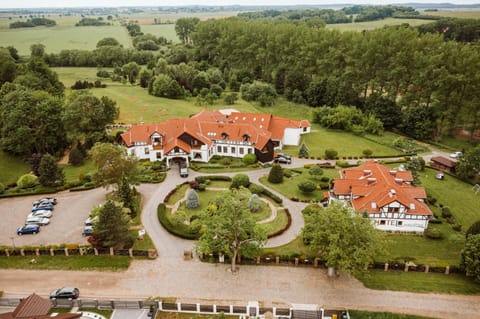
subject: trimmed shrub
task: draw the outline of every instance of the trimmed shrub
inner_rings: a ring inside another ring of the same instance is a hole
[[[283,200],[281,198],[274,194],[272,192],[265,188],[262,194],[268,197],[274,201],[279,204],[282,204]]]
[[[452,214],[450,209],[448,208],[450,207],[445,206],[443,207],[442,208],[442,217],[444,218],[448,218],[452,217]]]
[[[244,155],[243,160],[242,158],[244,164],[249,165],[254,164],[257,160],[256,155],[252,153]]]
[[[460,232],[462,228],[462,225],[460,224],[454,224],[453,226],[452,224],[452,229],[455,231]]]
[[[5,190],[5,188],[4,184],[0,183],[0,194],[3,194]]]
[[[303,143],[302,143],[298,151],[298,155],[301,157],[303,157],[307,158],[309,156],[309,152],[307,146]]]
[[[26,175],[22,175],[17,181],[17,184],[18,188],[23,189],[30,188],[36,186],[38,183],[38,177],[32,174],[24,174]]]
[[[244,174],[235,174],[237,175],[233,176],[232,181],[230,188],[238,188],[241,186],[248,188],[250,184],[250,181],[248,175]]]
[[[277,164],[274,164],[269,172],[268,181],[272,183],[282,183],[283,181],[283,171],[281,166]]]
[[[228,176],[220,175],[213,175],[209,176],[199,176],[195,177],[195,180],[200,183],[204,183],[208,178],[211,181],[232,181],[232,178]]]
[[[196,191],[192,188],[188,190],[186,201],[186,207],[189,208],[195,208],[199,207],[200,204],[199,197]]]
[[[330,181],[329,177],[324,176],[324,178],[323,176],[320,180],[323,182],[329,183],[328,182]]]
[[[301,182],[297,185],[300,191],[304,192],[305,193],[311,193],[316,190],[316,184],[310,181],[304,181],[302,182]]]
[[[168,218],[166,206],[164,203],[160,203],[157,209],[157,213],[158,219],[161,225],[170,233],[185,239],[189,239],[191,240],[198,239],[199,234],[186,225],[177,225],[176,228]]]
[[[308,172],[311,176],[316,177],[314,178],[321,176],[323,174],[323,170],[317,165],[315,165],[311,167]]]
[[[331,160],[336,158],[338,154],[338,152],[336,150],[332,149],[326,149],[325,152],[325,157],[326,159],[330,159]]]
[[[437,240],[442,239],[443,239],[444,235],[443,234],[439,229],[433,228],[428,227],[425,232],[425,236],[428,238]]]
[[[232,162],[232,159],[228,157],[226,157],[222,158],[219,162],[221,162],[219,163],[225,166],[229,166]]]
[[[257,195],[264,193],[265,189],[263,186],[256,184],[252,183],[249,185],[249,189],[252,194],[259,194]]]
[[[366,149],[362,151],[362,154],[366,157],[368,158],[372,156],[373,152],[373,151],[369,149]]]
[[[248,205],[249,210],[252,212],[256,212],[260,210],[262,208],[263,204],[259,198],[257,194],[252,194],[252,195],[249,200]]]

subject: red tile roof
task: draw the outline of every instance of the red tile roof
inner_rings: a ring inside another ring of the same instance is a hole
[[[133,146],[137,143],[142,143],[151,144],[151,134],[158,133],[164,137],[165,152],[170,151],[174,146],[178,146],[190,153],[190,148],[188,144],[178,139],[182,134],[187,133],[204,144],[211,146],[214,140],[221,140],[223,134],[226,134],[228,140],[239,141],[243,141],[245,135],[248,136],[248,141],[253,143],[254,147],[261,150],[267,143],[271,139],[282,139],[284,131],[286,127],[299,128],[310,126],[309,122],[305,120],[299,121],[273,116],[269,114],[232,112],[230,115],[225,115],[217,110],[210,111],[204,110],[195,115],[190,118],[176,119],[170,119],[162,123],[156,124],[142,124],[132,126],[129,131],[120,135],[127,147]]]
[[[425,189],[421,187],[416,187],[410,184],[413,179],[412,175],[410,171],[397,171],[373,161],[369,161],[364,164],[356,168],[346,169],[341,172],[341,179],[334,180],[333,192],[336,196],[353,194],[352,205],[356,211],[367,211],[371,213],[376,213],[380,211],[380,208],[393,202],[398,202],[405,206],[407,214],[432,215],[432,213],[426,204],[418,199],[427,199]]]
[[[457,164],[458,163],[448,158],[440,156],[435,156],[437,157],[433,157],[429,160],[432,162],[440,164],[448,168],[454,168]]]
[[[81,317],[81,313],[65,313],[59,314],[54,317],[52,317],[49,313],[52,305],[50,300],[43,298],[39,296],[34,293],[21,301],[19,305],[15,309],[13,312],[4,313],[0,314],[0,319],[45,319],[49,318],[64,319],[72,319]]]

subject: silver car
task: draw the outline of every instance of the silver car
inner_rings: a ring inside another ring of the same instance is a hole
[[[45,217],[33,216],[27,218],[25,224],[36,224],[41,226],[46,225],[47,225],[50,223],[50,219]]]
[[[39,217],[43,217],[50,218],[53,214],[54,213],[50,210],[39,210],[30,213],[27,218],[30,217],[36,216]]]

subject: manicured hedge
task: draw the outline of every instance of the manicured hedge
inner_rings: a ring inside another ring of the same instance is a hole
[[[185,239],[192,240],[198,239],[199,235],[198,233],[193,233],[189,227],[185,225],[181,225],[176,227],[172,225],[170,221],[167,216],[167,211],[165,203],[160,203],[157,209],[157,213],[158,219],[161,225],[170,233],[174,235]]]
[[[210,175],[206,176],[199,176],[195,177],[195,181],[199,182],[200,183],[205,183],[205,182],[207,179],[211,181],[232,181],[232,178],[228,176],[220,175]]]

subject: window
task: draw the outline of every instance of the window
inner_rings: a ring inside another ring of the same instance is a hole
[[[388,207],[387,212],[392,213],[398,213],[399,211],[399,207]]]
[[[307,132],[307,127],[304,127],[303,130],[303,132]]]
[[[157,159],[161,159],[162,157],[162,153],[160,152],[156,152],[156,157]]]
[[[220,153],[221,153],[221,146],[217,146],[217,152]]]
[[[145,150],[144,151],[147,156],[149,153],[149,148],[147,147],[143,149]]]
[[[250,148],[248,148],[248,154],[251,154],[252,153],[252,149]]]
[[[231,147],[231,153],[236,153],[235,147]]]
[[[397,226],[402,226],[403,225],[403,221],[398,221],[397,224]]]
[[[380,224],[379,222],[380,225],[385,225],[386,223],[386,221],[384,220],[380,220]]]
[[[239,152],[242,156],[244,153],[244,148],[240,147],[239,150]]]
[[[223,148],[223,153],[227,153],[228,152],[228,148],[229,147],[225,146]]]

